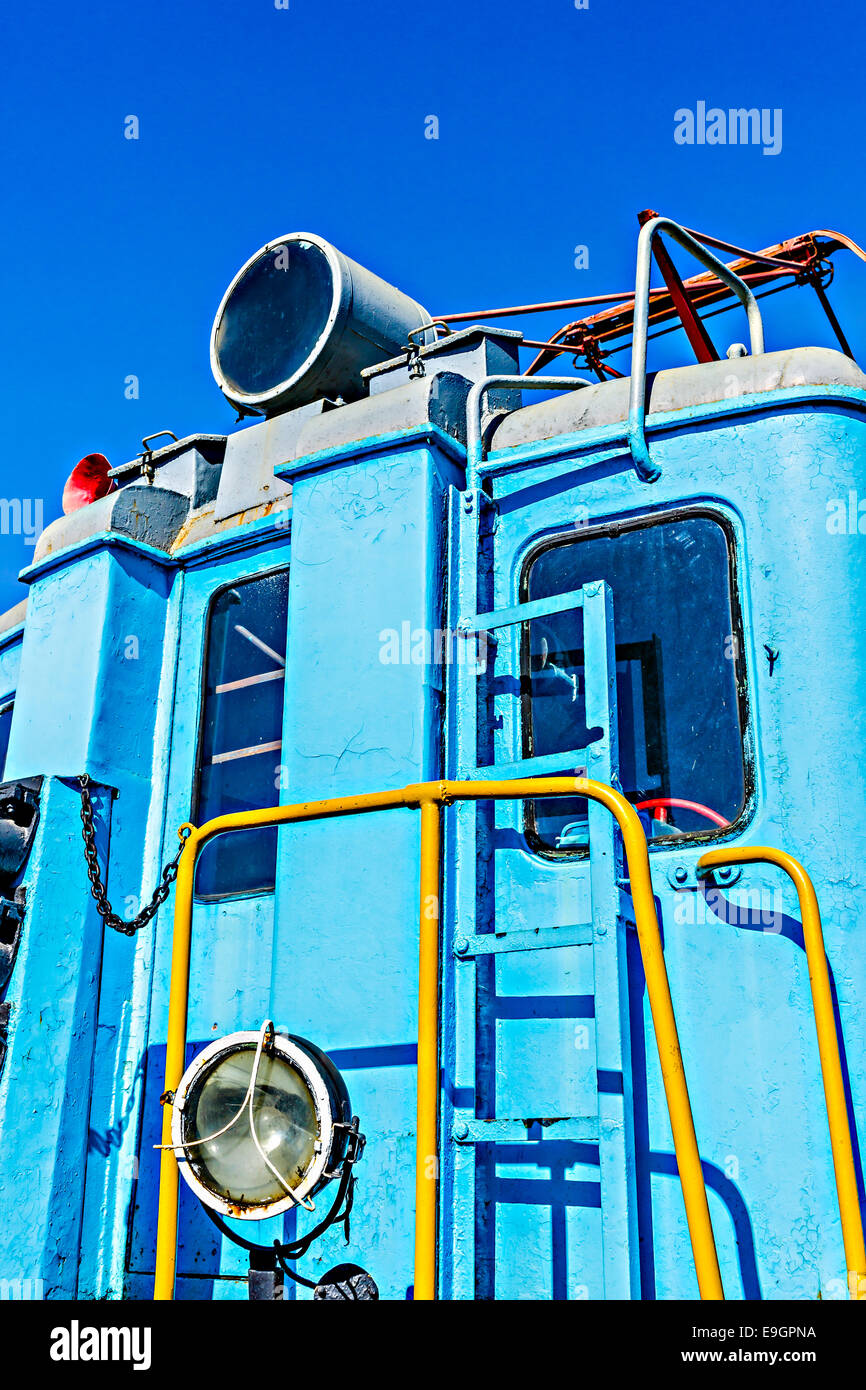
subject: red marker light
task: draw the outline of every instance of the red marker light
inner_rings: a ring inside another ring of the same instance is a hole
[[[80,460],[68,478],[64,488],[62,499],[62,507],[64,514],[69,514],[106,495],[116,489],[116,481],[108,476],[111,466],[107,458],[100,453],[91,453]]]

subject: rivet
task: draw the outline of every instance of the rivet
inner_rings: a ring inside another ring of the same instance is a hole
[[[677,883],[684,884],[688,881],[688,871],[686,867],[678,865],[674,871],[674,877]]]

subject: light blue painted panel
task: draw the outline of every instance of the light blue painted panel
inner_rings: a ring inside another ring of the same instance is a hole
[[[444,486],[455,471],[424,448],[409,452],[346,461],[342,469],[295,478],[284,750],[286,802],[393,788],[438,774],[440,671],[435,665],[432,635],[443,627]],[[352,1221],[354,1257],[374,1275],[384,1297],[403,1299],[413,1279],[415,1083],[418,935],[418,816],[412,811],[394,811],[284,828],[281,833],[271,1010],[277,1020],[317,1042],[338,1059],[369,1143],[358,1173],[358,1194]],[[314,1266],[305,1259],[298,1266],[306,1274]]]
[[[3,1136],[4,1169],[0,1197],[0,1279],[41,1279],[45,1298],[73,1298],[76,1294],[101,954],[101,925],[93,904],[88,905],[86,868],[79,841],[79,799],[76,791],[54,778],[42,783],[39,825],[24,880],[29,896],[21,944],[7,995],[11,1007],[8,1050],[0,1084],[0,1132]],[[98,853],[103,867],[107,859],[110,795],[94,787]]]
[[[591,995],[594,986],[592,949],[588,946],[580,945],[550,949],[504,952],[496,958],[496,991],[498,996]]]
[[[603,1219],[599,1204],[598,1169],[586,1164],[564,1165],[558,1160],[546,1167],[541,1157],[538,1164],[504,1163],[496,1164],[495,1255],[495,1298],[521,1301],[595,1299],[604,1298],[597,1253],[601,1248]]]
[[[866,580],[858,535],[833,533],[826,523],[831,502],[866,484],[866,424],[859,410],[840,404],[716,419],[711,428],[675,430],[651,443],[664,471],[660,481],[647,489],[616,458],[591,470],[592,453],[547,468],[544,488],[532,494],[533,479],[545,476],[544,460],[492,483],[499,501],[493,605],[512,603],[525,552],[541,536],[569,531],[577,514],[585,523],[688,503],[717,508],[735,527],[752,724],[749,735],[756,788],[742,842],[776,844],[798,856],[812,873],[822,905],[828,954],[840,1010],[853,1115],[866,1113],[864,1010],[866,960],[859,938],[864,830],[847,809],[866,802],[866,771],[846,758],[844,778],[833,750],[861,746],[866,732],[866,659],[858,633]],[[813,1023],[796,901],[780,873],[754,868],[744,875],[743,892],[782,892],[782,934],[763,931],[761,921],[718,922],[713,914],[683,911],[666,875],[674,863],[694,864],[699,849],[653,850],[654,882],[663,912],[666,955],[728,1296],[814,1298],[819,1283],[830,1297],[842,1272],[842,1252]],[[644,999],[640,1065],[635,1098],[645,1291],[665,1297],[692,1297],[694,1282],[652,1029]],[[631,969],[633,996],[642,997],[637,955]],[[772,675],[765,657],[765,642],[781,653]]]
[[[188,1025],[188,1059],[215,1038],[234,1031],[258,1028],[269,1012],[274,893],[194,904]],[[207,617],[212,595],[229,583],[289,565],[289,538],[284,528],[251,537],[249,544],[208,551],[185,574],[177,650],[177,668],[171,691],[172,713],[166,731],[166,802],[161,852],[164,860],[176,853],[176,826],[190,818],[196,763]],[[159,1141],[168,1001],[172,932],[172,898],[158,916],[153,965],[146,1081],[139,1152],[140,1174],[131,1223],[127,1266],[130,1278],[145,1276],[152,1291],[158,1166],[151,1146]],[[182,1183],[179,1229],[178,1271],[182,1278],[196,1274],[201,1297],[246,1297],[246,1282],[236,1282],[249,1266],[246,1253],[216,1231]],[[281,1220],[260,1225],[252,1238],[269,1243],[284,1233]],[[194,1296],[196,1281],[189,1277],[188,1296]]]
[[[560,1117],[595,1115],[597,1111],[595,1028],[593,1017],[553,1018],[538,1017],[531,1019],[496,1019],[497,1118]]]

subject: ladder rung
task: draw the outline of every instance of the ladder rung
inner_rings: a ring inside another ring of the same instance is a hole
[[[585,777],[587,760],[590,750],[600,750],[597,756],[603,756],[604,739],[591,741],[583,747],[555,754],[542,755],[507,763],[499,763],[477,767],[469,771],[470,780],[505,780],[553,775],[570,775],[578,771]]]
[[[453,1126],[452,1135],[454,1141],[460,1144],[495,1143],[517,1143],[538,1142],[538,1136],[529,1132],[540,1122],[535,1120],[507,1119],[493,1120],[458,1118]],[[588,1116],[566,1117],[541,1121],[543,1140],[563,1140],[592,1143],[599,1143],[599,1125],[597,1115]]]
[[[539,600],[525,602],[513,607],[475,615],[462,621],[458,626],[462,631],[489,631],[497,628],[517,625],[538,618],[582,608],[585,600],[582,589]]]
[[[453,944],[453,953],[462,959],[501,952],[531,950],[580,945],[591,945],[593,937],[593,924],[588,922],[572,925],[511,932],[500,934],[490,933],[471,936],[456,934]]]

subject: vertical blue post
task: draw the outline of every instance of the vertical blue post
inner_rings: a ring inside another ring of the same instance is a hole
[[[639,1273],[631,1073],[628,1033],[628,1000],[625,925],[619,911],[619,846],[614,820],[605,806],[589,801],[590,874],[592,902],[596,1056],[599,1085],[598,1105],[604,1287],[606,1300],[639,1298]],[[618,743],[616,665],[612,592],[606,581],[584,585],[583,612],[587,728],[602,727],[603,737],[589,747],[588,776],[607,785],[618,785]]]
[[[85,861],[81,849],[80,799],[76,787],[49,777],[42,784],[38,831],[24,878],[27,905],[21,943],[6,998],[11,1005],[8,1049],[0,1085],[0,1129],[3,1157],[3,1180],[0,1189],[0,1280],[40,1280],[45,1298],[76,1298],[89,1125],[90,1087],[95,1047],[102,947],[102,925],[90,894]],[[93,797],[100,867],[105,870],[111,807],[111,791],[93,786]]]
[[[6,1183],[0,1202],[23,1202],[15,1219],[29,1259],[40,1249],[47,1297],[123,1296],[128,1208],[133,1198],[143,1055],[146,1047],[155,921],[135,939],[101,930],[87,879],[76,776],[83,772],[119,792],[111,811],[111,853],[102,866],[112,904],[121,917],[133,917],[158,881],[168,748],[154,745],[158,730],[168,737],[177,641],[165,642],[175,576],[172,561],[134,543],[109,539],[45,561],[28,574],[31,585],[6,777],[46,776],[44,814],[28,875],[32,886],[19,956],[10,986],[15,998],[0,1125],[1,1151],[21,1164],[20,1185]]]
[[[450,1209],[441,1213],[440,1230],[450,1232],[451,1247],[443,1253],[443,1264],[447,1266],[449,1286],[442,1291],[452,1300],[475,1299],[476,1146],[458,1139],[476,1117],[476,1089],[477,969],[475,957],[453,957],[454,923],[467,934],[477,931],[477,803],[459,801],[446,818],[445,865],[454,865],[454,875],[445,873],[445,906],[442,948],[453,997],[446,1002],[448,1061],[452,1098],[444,1103],[441,1151],[446,1167],[443,1200],[448,1191]],[[480,492],[451,490],[451,600],[449,624],[452,630],[479,611]],[[464,649],[452,674],[455,687],[453,745],[449,750],[448,775],[461,779],[475,777],[478,760],[478,671],[471,650]],[[462,641],[466,649],[478,639],[472,631]]]

